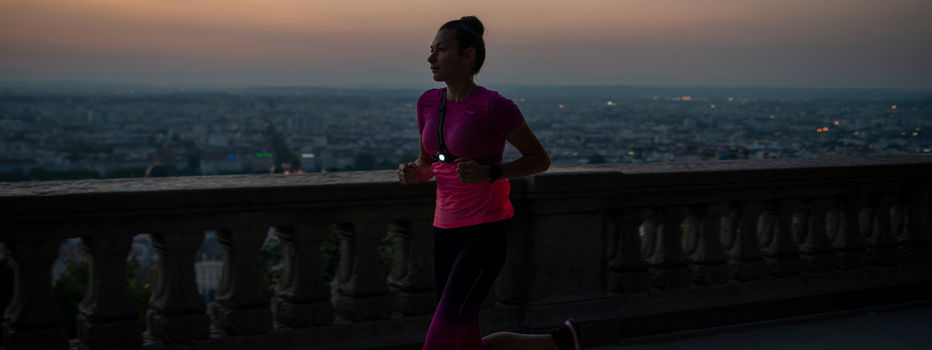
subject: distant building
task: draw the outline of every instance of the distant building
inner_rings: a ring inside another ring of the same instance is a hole
[[[195,265],[196,281],[199,292],[208,305],[213,301],[215,292],[219,286],[222,275],[223,267],[223,250],[216,237],[214,232],[210,231],[206,233],[204,241],[199,249]]]
[[[198,291],[205,300],[205,302],[209,304],[213,301],[215,292],[219,286],[222,275],[223,267],[223,260],[208,260],[206,261],[199,261],[195,263],[196,282],[198,286]]]

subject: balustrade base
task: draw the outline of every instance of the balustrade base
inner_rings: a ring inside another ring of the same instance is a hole
[[[805,254],[801,255],[801,259],[808,273],[826,273],[834,271],[836,261],[834,255],[820,254],[813,255]]]
[[[686,287],[690,285],[692,281],[692,273],[688,268],[684,267],[682,268],[667,268],[669,269],[651,268],[648,271],[652,282],[655,287],[663,289]]]
[[[96,322],[83,315],[78,315],[77,322],[77,330],[78,336],[82,343],[88,347],[93,349],[106,348],[121,348],[139,346],[142,342],[141,325],[139,321],[135,319],[111,322]]]
[[[249,335],[265,333],[272,329],[272,316],[271,311],[267,308],[243,309],[228,309],[223,307],[219,304],[214,304],[211,313],[213,325],[219,330],[228,335]]]
[[[63,327],[56,328],[34,329],[19,329],[15,328],[6,321],[2,328],[3,344],[8,349],[67,349],[69,345],[68,335]]]
[[[900,260],[907,263],[920,263],[924,262],[932,257],[932,249],[927,245],[920,246],[914,246],[900,247]]]
[[[390,318],[391,314],[390,306],[392,302],[388,296],[383,296],[364,298],[359,298],[340,295],[336,294],[332,297],[332,301],[338,316],[351,321],[357,321],[386,319]]]
[[[690,270],[693,276],[693,281],[698,284],[703,285],[722,284],[728,282],[730,273],[729,267],[725,264],[719,265],[691,265]]]
[[[738,281],[752,281],[765,279],[767,276],[767,268],[765,263],[761,260],[757,260],[755,261],[751,261],[729,262],[729,266],[731,275],[731,279]]]
[[[209,337],[211,332],[210,327],[210,317],[206,314],[174,315],[168,315],[156,314],[150,311],[147,317],[148,327],[148,331],[150,335],[162,342],[171,343],[190,340],[191,339],[200,339]]]
[[[589,299],[575,299],[571,302],[555,303],[550,304],[544,303],[532,303],[525,308],[523,314],[522,331],[531,333],[548,332],[562,324],[567,318],[573,318],[578,322],[583,323],[610,320],[615,319],[614,305],[611,299],[604,297],[598,297]]]
[[[402,314],[410,316],[430,314],[434,312],[437,304],[435,291],[431,290],[431,291],[412,293],[399,291],[394,292],[394,310],[399,310]],[[486,303],[491,300],[491,298],[487,298]]]
[[[871,266],[884,267],[893,266],[897,264],[897,251],[895,247],[891,249],[868,249],[868,260]]]
[[[272,307],[276,322],[290,328],[297,329],[330,324],[334,321],[334,312],[333,305],[328,302],[324,302],[301,304],[297,304],[277,298],[273,300]]]
[[[764,259],[769,275],[775,277],[788,277],[801,275],[803,268],[802,263],[798,257],[781,258],[773,257],[765,257]]]
[[[607,284],[608,291],[618,293],[625,293],[644,292],[650,289],[650,277],[647,271],[636,271],[632,272],[609,272]]]
[[[835,267],[841,270],[853,270],[862,269],[867,266],[868,256],[866,251],[858,251],[856,252],[837,252],[835,256],[836,262]]]

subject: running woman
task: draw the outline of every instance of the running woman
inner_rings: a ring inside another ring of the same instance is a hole
[[[446,23],[439,29],[430,46],[429,65],[435,81],[445,82],[446,88],[428,90],[418,100],[417,106],[420,153],[415,161],[398,165],[399,183],[408,184],[436,178],[436,205],[433,223],[436,287],[439,302],[431,322],[423,349],[428,350],[473,349],[534,349],[579,350],[579,328],[573,320],[569,320],[549,334],[522,334],[503,332],[481,337],[479,325],[479,311],[505,261],[507,240],[505,220],[514,216],[514,210],[509,199],[510,186],[508,178],[529,176],[547,170],[550,165],[549,156],[515,104],[498,93],[477,85],[474,80],[486,57],[483,24],[473,15]],[[522,154],[517,160],[501,163],[506,140]]]

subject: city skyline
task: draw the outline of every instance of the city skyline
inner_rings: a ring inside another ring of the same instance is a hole
[[[440,24],[463,15],[476,15],[486,24],[489,55],[478,84],[691,86],[825,88],[932,89],[932,70],[926,62],[932,57],[932,25],[925,18],[932,10],[932,3],[925,1],[850,2],[841,0],[793,1],[580,1],[445,2],[428,5],[414,1],[377,2],[365,1],[328,2],[280,0],[198,0],[185,2],[86,0],[0,0],[0,82],[79,81],[215,87],[292,86],[351,87],[370,86],[434,87],[426,61],[430,41]]]

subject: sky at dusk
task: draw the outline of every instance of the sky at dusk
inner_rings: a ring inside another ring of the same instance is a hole
[[[476,81],[480,84],[695,86],[932,89],[932,0],[535,0],[385,1],[363,0],[317,1],[313,0],[0,0],[0,81],[64,81],[123,82],[165,85],[240,87],[253,86],[400,87],[433,86],[427,60],[430,42],[441,24],[464,15],[476,15],[486,24],[487,60]]]

